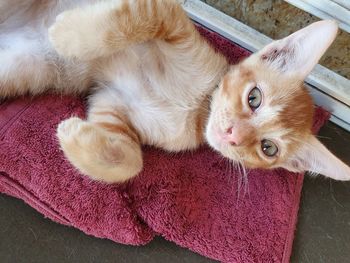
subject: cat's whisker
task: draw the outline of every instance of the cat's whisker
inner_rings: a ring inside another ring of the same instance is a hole
[[[332,140],[333,138],[326,136],[316,135],[317,138],[322,138]]]
[[[245,196],[247,189],[247,184],[248,180],[247,177],[247,173],[244,165],[242,159],[238,158],[236,163],[239,172],[238,193],[238,199],[240,198],[242,189],[243,187],[243,197]]]
[[[237,203],[239,200],[241,189],[241,185],[242,181],[241,172],[240,166],[238,162],[235,162],[234,164],[236,168],[237,172],[238,170],[237,179]]]
[[[225,173],[230,175],[231,176],[230,168],[230,164],[228,159],[225,159],[226,163],[225,161],[226,170],[225,168]],[[224,161],[223,160],[222,158],[220,162]]]
[[[228,173],[230,177],[230,182],[229,182],[231,185],[231,192],[235,191],[234,190],[234,172],[233,174],[234,169],[232,161],[233,160],[227,159],[226,158],[228,167]]]
[[[249,193],[249,185],[248,174],[246,169],[243,163],[243,160],[241,159],[240,158],[239,162],[243,172],[243,179],[244,193],[244,197],[248,190]]]

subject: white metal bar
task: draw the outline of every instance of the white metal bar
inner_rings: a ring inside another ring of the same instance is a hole
[[[191,18],[195,21],[203,25],[225,37],[230,40],[240,45],[249,50],[254,52],[271,42],[271,39],[255,30],[253,28],[249,27],[237,20],[221,12],[198,0],[186,0],[183,6],[186,11]]]
[[[348,9],[349,11],[350,9],[350,1],[348,0],[333,0],[333,2],[335,2],[341,6]]]
[[[306,82],[316,87],[331,96],[345,104],[350,106],[350,80],[334,72],[319,64],[318,64],[307,78],[306,77]]]
[[[324,93],[318,90],[318,89],[307,84],[308,85],[306,85],[310,92],[316,105],[321,106],[326,109],[332,114],[330,120],[345,129],[349,131],[350,131],[350,117],[349,119],[350,113],[350,108]]]
[[[338,119],[335,115],[331,115],[330,120],[332,122],[339,126],[348,131],[350,131],[350,124],[343,121],[344,120]]]
[[[284,0],[287,2],[313,15],[322,19],[333,19],[339,22],[339,27],[345,31],[350,33],[350,0]]]

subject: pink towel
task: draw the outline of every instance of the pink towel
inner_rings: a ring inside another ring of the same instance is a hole
[[[178,244],[208,257],[225,262],[289,262],[303,179],[303,174],[294,174],[281,169],[272,171],[254,170],[249,171],[249,180],[244,186],[238,172],[232,169],[224,159],[206,146],[194,152],[171,154],[149,147],[144,148],[144,170],[139,176],[127,184],[119,185],[107,185],[91,181],[77,172],[64,157],[59,148],[55,134],[56,127],[60,121],[73,115],[84,117],[84,103],[81,99],[46,95],[36,99],[24,98],[0,104],[0,192],[22,199],[47,217],[59,223],[78,228],[88,234],[126,244],[139,245],[149,243],[155,235],[160,235]],[[217,35],[201,28],[200,31],[220,50],[234,63],[248,52]],[[318,108],[315,118],[315,132],[328,117],[328,113]]]

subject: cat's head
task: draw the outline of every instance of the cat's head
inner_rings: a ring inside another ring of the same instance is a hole
[[[309,171],[322,174],[340,180],[350,180],[350,168],[340,161],[321,144],[311,132],[314,108],[312,100],[303,83],[305,79],[335,38],[338,28],[336,23],[332,21],[319,21],[285,38],[271,43],[261,50],[231,68],[221,82],[218,89],[214,92],[211,105],[211,109],[206,132],[206,136],[210,145],[225,156],[250,168],[273,168],[282,167],[294,172]]]

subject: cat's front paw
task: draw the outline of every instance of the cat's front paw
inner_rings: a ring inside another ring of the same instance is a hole
[[[76,21],[75,14],[74,16],[75,11],[65,11],[56,17],[55,23],[49,28],[48,33],[49,39],[52,45],[59,55],[69,58],[79,57],[81,52],[83,40],[81,34],[78,32],[77,28],[79,21]]]
[[[122,134],[114,134],[103,130],[95,124],[82,120],[79,118],[73,117],[60,123],[57,130],[57,135],[61,147],[66,157],[79,171],[95,180],[111,183],[122,182],[138,174],[142,168],[142,157],[140,145],[137,144],[130,140]]]
[[[77,117],[70,117],[72,118],[62,121],[58,126],[57,133],[58,139],[59,137],[60,141],[65,141],[69,140],[69,138],[73,137],[81,132],[82,125],[84,124],[84,121],[81,119]]]
[[[99,32],[96,32],[94,24],[98,22],[92,20],[87,11],[76,9],[72,9],[64,12],[58,15],[55,22],[48,30],[48,34],[49,40],[56,51],[60,55],[67,58],[76,58],[82,60],[89,60],[98,57],[100,52],[99,48],[103,48],[100,42]]]

